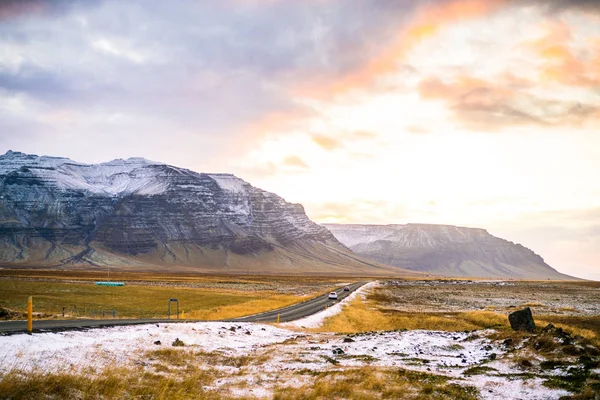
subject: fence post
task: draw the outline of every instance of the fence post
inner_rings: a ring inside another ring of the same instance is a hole
[[[33,301],[32,296],[29,296],[28,301],[28,318],[27,329],[29,334],[33,333],[32,332],[32,323]]]

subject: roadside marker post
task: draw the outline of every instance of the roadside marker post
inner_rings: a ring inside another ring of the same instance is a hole
[[[176,314],[176,319],[179,319],[180,317],[179,308],[179,304],[178,299],[174,298],[170,298],[168,302],[168,319],[171,319],[171,303],[175,303],[176,305],[176,311],[175,316]]]
[[[280,314],[278,314],[277,317],[277,324],[281,323],[280,322]]]
[[[29,334],[32,334],[32,319],[33,301],[32,296],[29,296],[28,301],[28,315],[27,330]]]

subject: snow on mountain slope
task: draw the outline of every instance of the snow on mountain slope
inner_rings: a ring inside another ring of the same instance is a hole
[[[9,151],[0,157],[0,176],[16,172],[23,168],[30,171],[34,176],[47,182],[52,182],[59,190],[80,190],[98,194],[102,194],[115,196],[126,193],[154,194],[163,192],[168,188],[164,185],[156,182],[157,174],[153,171],[144,167],[160,164],[141,158],[117,159],[112,161],[94,165],[79,163],[66,158],[31,155],[13,151]]]

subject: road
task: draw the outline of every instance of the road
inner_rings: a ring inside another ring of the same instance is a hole
[[[280,315],[280,322],[286,322],[300,319],[318,312],[325,309],[326,306],[334,305],[337,301],[328,299],[328,295],[323,295],[316,298],[281,309],[271,311],[245,317],[237,318],[230,321],[239,322],[277,322],[277,316]],[[349,285],[350,291],[345,292],[342,287],[335,290],[338,295],[338,301],[340,301],[346,297],[351,293],[368,282],[359,282]]]
[[[137,325],[155,323],[178,322],[196,322],[195,320],[155,319],[109,319],[105,320],[91,319],[79,319],[75,320],[33,320],[33,332],[43,332],[87,329],[114,326]],[[326,307],[337,303],[333,300],[329,300],[327,295],[323,295],[307,301],[283,308],[249,316],[228,320],[232,322],[277,322],[277,315],[280,315],[280,322],[284,322],[296,320],[316,313],[322,310]],[[0,334],[10,334],[27,332],[27,321],[0,321]],[[338,295],[338,302],[368,282],[358,282],[349,285],[350,291],[345,292],[341,286],[335,290]]]

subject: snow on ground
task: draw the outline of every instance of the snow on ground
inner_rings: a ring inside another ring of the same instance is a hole
[[[15,369],[27,371],[38,370],[51,372],[70,371],[76,372],[91,367],[101,370],[116,363],[123,366],[132,364],[143,352],[161,348],[153,343],[160,340],[162,346],[170,346],[177,337],[187,345],[209,352],[218,350],[227,353],[239,355],[246,354],[259,347],[284,341],[298,334],[268,325],[240,323],[202,322],[200,323],[182,323],[123,326],[88,330],[28,335],[24,334],[0,337],[0,374]]]
[[[570,394],[568,391],[551,389],[544,387],[542,379],[534,378],[525,380],[519,379],[510,380],[505,377],[498,377],[483,375],[468,378],[468,384],[477,388],[480,392],[480,398],[487,400],[524,399],[531,400],[545,400],[556,399]],[[463,382],[455,382],[460,384]]]
[[[300,386],[311,382],[310,375],[297,374],[301,371],[330,371],[367,366],[387,368],[403,368],[453,377],[458,384],[475,386],[480,390],[481,398],[493,400],[509,398],[557,399],[567,392],[544,388],[540,379],[523,380],[491,375],[464,376],[463,372],[468,368],[481,365],[509,368],[510,361],[500,346],[485,337],[488,331],[465,333],[426,331],[390,331],[343,335],[331,333],[312,333],[292,331],[271,325],[247,323],[196,322],[144,325],[28,335],[24,334],[0,337],[0,374],[15,370],[22,371],[88,373],[92,371],[100,372],[115,365],[151,369],[157,366],[148,360],[147,352],[165,348],[191,352],[215,352],[233,357],[251,356],[261,360],[241,367],[210,364],[205,367],[216,369],[225,374],[206,389],[226,390],[233,396],[271,397],[273,390],[284,382],[286,386]],[[184,342],[186,347],[171,347],[176,338]],[[492,354],[496,354],[497,360],[488,364]]]
[[[568,392],[544,388],[541,379],[515,379],[497,374],[515,372],[511,356],[498,344],[487,338],[492,331],[464,332],[442,332],[421,330],[373,332],[348,335],[299,331],[299,327],[316,327],[326,318],[341,312],[342,306],[374,285],[368,284],[338,304],[314,316],[292,323],[273,325],[253,323],[198,322],[154,324],[28,335],[0,336],[0,374],[13,370],[43,372],[99,373],[116,365],[151,370],[157,365],[148,358],[148,352],[160,349],[176,349],[189,352],[216,353],[232,357],[248,356],[258,360],[239,367],[210,363],[205,367],[219,370],[223,375],[205,388],[238,397],[270,398],[275,389],[281,385],[298,387],[311,382],[312,378],[301,371],[336,371],[367,366],[386,368],[402,368],[452,377],[457,384],[474,386],[479,389],[481,398],[488,400],[523,398],[532,399],[557,399]],[[494,368],[498,373],[469,376],[463,374],[467,368],[483,365]],[[171,347],[176,338],[184,342],[185,347]]]
[[[378,285],[378,282],[369,282],[357,290],[352,293],[341,301],[330,307],[320,312],[304,318],[294,321],[283,323],[279,326],[289,327],[315,328],[321,326],[326,319],[335,315],[339,314],[346,305],[359,295],[362,295],[372,288]]]

